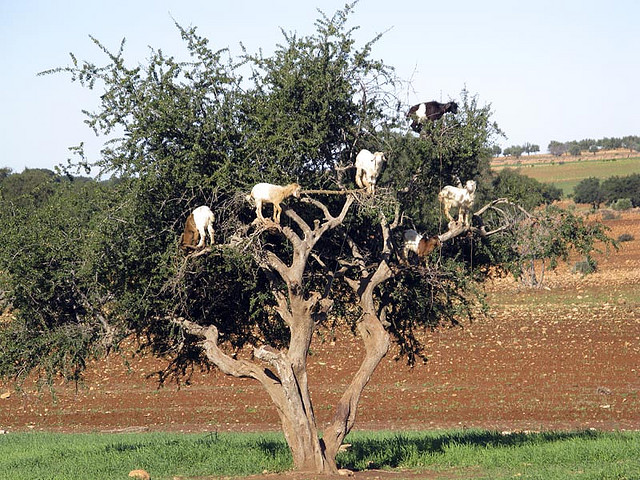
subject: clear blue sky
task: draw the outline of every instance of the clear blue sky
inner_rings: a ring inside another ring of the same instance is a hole
[[[401,98],[409,104],[432,99],[445,101],[458,98],[463,87],[478,97],[480,104],[491,104],[495,119],[509,138],[499,141],[502,147],[528,142],[538,144],[544,153],[550,141],[640,135],[640,2],[636,0],[537,0],[533,1],[493,0],[360,0],[350,22],[361,27],[356,37],[364,42],[387,30],[372,54],[395,67],[398,75],[412,83]],[[62,74],[36,77],[37,72],[70,64],[69,51],[79,58],[104,63],[104,57],[88,37],[93,35],[115,52],[122,38],[128,39],[124,57],[132,64],[145,62],[150,46],[179,57],[185,50],[174,23],[198,27],[199,33],[209,39],[213,48],[229,47],[237,55],[240,41],[253,53],[260,47],[268,54],[282,38],[280,28],[303,35],[314,32],[313,21],[318,18],[317,7],[330,16],[346,2],[342,0],[301,1],[297,0],[127,0],[0,0],[0,55],[3,70],[0,80],[0,167],[7,166],[18,172],[27,168],[52,168],[72,156],[67,148],[84,141],[93,160],[98,154],[101,143],[83,122],[82,109],[93,110],[101,91],[88,91]]]

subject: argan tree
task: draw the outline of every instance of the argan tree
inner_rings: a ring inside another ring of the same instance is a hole
[[[476,98],[462,92],[459,113],[428,125],[418,137],[407,130],[401,104],[395,100],[393,69],[370,57],[375,39],[358,49],[347,21],[352,4],[331,17],[321,14],[314,35],[302,38],[289,33],[271,57],[247,54],[233,60],[225,50],[215,50],[193,29],[178,28],[192,57],[185,63],[152,49],[146,65],[129,66],[124,59],[124,41],[116,54],[94,39],[106,58],[106,65],[77,61],[51,72],[66,73],[85,87],[100,90],[101,105],[86,120],[97,133],[111,136],[97,161],[85,157],[79,145],[76,166],[99,168],[111,181],[57,192],[34,216],[21,212],[0,216],[1,227],[12,235],[0,248],[0,273],[15,315],[0,328],[1,374],[19,380],[35,374],[50,380],[61,373],[70,379],[79,379],[88,359],[116,350],[121,339],[134,335],[141,347],[168,360],[159,382],[182,378],[199,365],[214,365],[226,374],[258,380],[275,404],[296,470],[335,473],[338,448],[355,423],[360,395],[393,341],[411,364],[425,358],[419,332],[442,323],[458,323],[473,313],[478,299],[473,285],[484,273],[480,266],[501,261],[510,248],[495,242],[522,218],[510,201],[497,199],[477,208],[472,226],[442,223],[436,196],[441,186],[460,180],[487,177],[492,138],[499,132],[488,107],[478,106]],[[366,351],[353,378],[338,402],[328,426],[321,430],[316,421],[307,376],[308,347],[319,329],[339,327],[360,337]],[[254,210],[244,199],[253,184],[260,181],[282,184],[298,181],[303,187],[301,200],[287,199],[281,224],[256,221]],[[204,203],[216,212],[216,245],[188,256],[179,250],[178,239],[186,217],[194,207]],[[388,162],[375,196],[355,190],[351,165],[359,149],[385,150]],[[410,225],[442,240],[433,262],[417,264],[401,255],[402,231]]]

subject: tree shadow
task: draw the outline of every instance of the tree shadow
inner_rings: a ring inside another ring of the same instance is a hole
[[[536,444],[547,444],[572,439],[596,439],[601,433],[594,431],[556,432],[541,432],[537,433],[525,432],[502,433],[495,431],[473,430],[442,432],[441,434],[435,433],[406,432],[380,439],[358,438],[357,433],[347,440],[352,444],[348,451],[338,455],[337,461],[340,467],[352,470],[398,468],[421,456],[430,456],[443,455],[449,446],[469,446],[485,448],[496,448],[517,447]]]

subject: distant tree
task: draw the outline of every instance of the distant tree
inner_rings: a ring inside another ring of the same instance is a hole
[[[524,151],[524,148],[521,146],[516,145],[505,148],[504,153],[507,156],[512,156],[519,159]]]
[[[2,198],[18,206],[35,205],[42,205],[46,200],[55,190],[55,184],[63,180],[52,171],[47,169],[30,169],[26,168],[22,173],[16,174],[8,174],[7,169],[3,169],[4,178],[0,179],[0,194]]]
[[[581,149],[580,145],[576,142],[570,142],[568,150],[571,156],[578,156],[580,155],[582,150]]]
[[[523,151],[527,153],[527,155],[531,154],[532,153],[536,153],[540,151],[540,149],[538,145],[532,144],[528,142],[526,142],[523,146]]]
[[[514,249],[518,254],[518,261],[513,264],[513,274],[527,286],[538,287],[543,285],[547,268],[552,270],[557,267],[559,260],[567,261],[571,252],[575,252],[590,262],[594,262],[591,253],[595,250],[595,242],[600,241],[607,248],[615,246],[614,242],[606,233],[608,228],[599,223],[586,222],[584,218],[566,210],[562,210],[555,206],[548,206],[544,210],[538,211],[526,220],[519,223],[514,236]]]
[[[632,174],[628,176],[612,176],[602,181],[601,190],[604,202],[610,203],[622,198],[629,198],[635,208],[636,207],[640,206],[640,174]]]
[[[574,188],[574,193],[573,197],[575,202],[580,203],[586,203],[591,204],[594,210],[598,208],[605,198],[600,187],[600,180],[595,177],[589,177],[579,182]]]
[[[552,185],[542,183],[525,175],[519,173],[513,169],[505,168],[493,176],[491,183],[492,187],[490,191],[490,195],[496,197],[505,197],[521,206],[529,211],[541,205],[550,204],[562,197],[562,193],[560,189]]]
[[[595,155],[600,149],[598,145],[594,144],[592,145],[590,145],[588,149],[590,153],[592,153]]]
[[[640,151],[640,137],[636,136],[627,136],[622,138],[622,146],[625,148],[629,149],[631,152],[636,151],[636,152]]]
[[[501,155],[502,154],[502,150],[500,146],[498,145],[494,145],[491,150],[492,155],[495,157],[497,157]]]
[[[549,143],[548,148],[548,150],[552,155],[557,156],[561,156],[565,153],[567,152],[567,145],[564,143],[553,140]]]

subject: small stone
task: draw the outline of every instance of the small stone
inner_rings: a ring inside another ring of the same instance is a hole
[[[150,480],[150,475],[144,470],[140,469],[136,469],[129,472],[128,476],[142,480]]]

